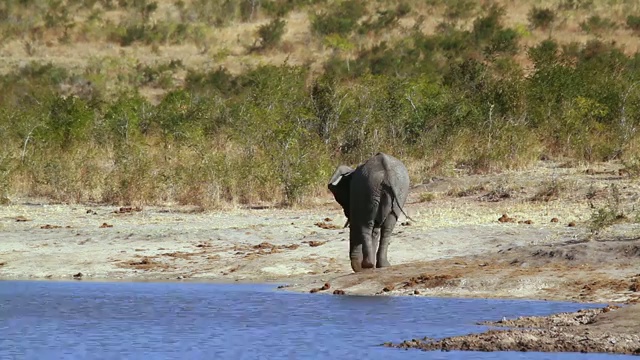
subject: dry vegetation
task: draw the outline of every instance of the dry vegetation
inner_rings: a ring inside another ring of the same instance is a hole
[[[178,203],[217,207],[229,204],[308,203],[324,191],[325,180],[338,162],[354,164],[378,151],[386,151],[406,160],[414,183],[427,182],[432,176],[497,172],[528,167],[541,158],[568,158],[575,162],[622,160],[628,174],[636,177],[640,169],[637,127],[640,123],[637,52],[640,36],[640,4],[630,0],[481,1],[444,1],[274,0],[206,1],[126,0],[10,0],[0,5],[0,80],[4,90],[0,98],[0,196],[5,203],[18,196],[44,196],[57,201],[120,204]],[[542,200],[555,195],[551,188],[537,196]]]

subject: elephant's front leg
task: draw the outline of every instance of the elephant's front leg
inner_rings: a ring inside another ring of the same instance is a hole
[[[376,267],[381,268],[391,266],[387,258],[388,247],[390,243],[392,233],[394,228],[397,221],[397,217],[394,213],[390,213],[386,218],[382,226],[380,238],[380,244],[377,251],[377,258]]]

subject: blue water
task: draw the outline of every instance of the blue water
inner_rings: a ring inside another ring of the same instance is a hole
[[[593,359],[620,358],[624,356],[566,353],[562,354],[505,352],[427,352],[379,347],[385,341],[397,342],[413,338],[450,336],[482,331],[487,328],[474,324],[478,321],[525,315],[541,315],[584,308],[581,304],[534,301],[515,301],[402,297],[370,297],[291,293],[275,290],[273,285],[179,283],[37,282],[0,281],[0,359],[336,359]]]

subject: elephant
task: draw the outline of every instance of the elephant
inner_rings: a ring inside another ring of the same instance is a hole
[[[349,252],[351,267],[354,272],[359,272],[364,269],[379,268],[390,266],[387,256],[388,247],[391,239],[391,235],[401,211],[407,218],[411,219],[405,212],[403,207],[407,198],[410,184],[408,172],[404,164],[396,158],[383,152],[379,152],[354,169],[345,165],[339,165],[336,169],[329,182],[328,187],[335,199],[341,206],[347,219],[345,227],[349,226]]]

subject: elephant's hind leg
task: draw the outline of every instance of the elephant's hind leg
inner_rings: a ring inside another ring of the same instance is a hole
[[[379,268],[391,266],[387,258],[388,247],[390,243],[392,233],[394,228],[397,221],[397,217],[395,213],[390,213],[386,218],[381,228],[381,232],[379,246],[377,252],[377,256],[376,267]]]
[[[374,229],[372,221],[361,225],[356,225],[352,222],[350,226],[350,256],[351,266],[354,272],[358,272],[364,269],[373,268],[375,265],[375,241],[372,241]]]
[[[363,249],[362,243],[357,243],[350,239],[350,260],[352,269],[354,272],[358,272],[362,271]]]
[[[372,220],[369,225],[365,231],[364,230],[363,252],[362,269],[368,269],[375,267],[376,242],[373,238],[374,229]]]

